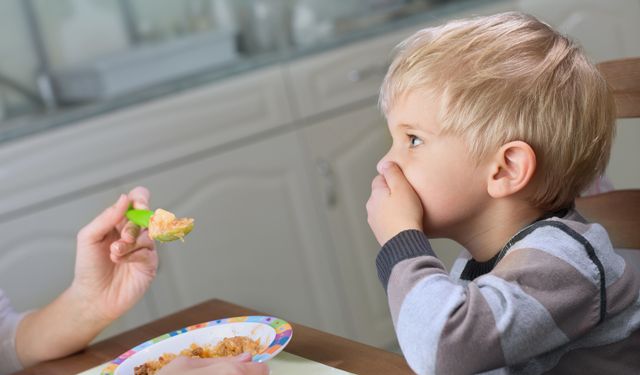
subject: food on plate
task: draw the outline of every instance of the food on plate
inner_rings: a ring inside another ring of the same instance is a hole
[[[183,241],[183,238],[193,229],[194,223],[194,218],[183,218],[177,219],[175,215],[172,213],[163,209],[156,209],[154,213],[149,220],[149,236],[153,239],[162,242],[167,242],[179,239]]]
[[[203,347],[193,342],[189,348],[182,350],[178,355],[173,353],[166,353],[162,355],[156,360],[148,361],[141,365],[134,368],[134,375],[153,375],[163,367],[179,356],[184,356],[194,358],[211,358],[235,356],[246,352],[256,355],[264,349],[258,340],[254,340],[246,336],[236,336],[234,337],[225,338],[216,345],[206,344]]]

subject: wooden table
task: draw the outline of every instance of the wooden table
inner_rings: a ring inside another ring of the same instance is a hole
[[[46,362],[24,370],[15,374],[40,374],[67,375],[81,372],[109,361],[136,345],[165,333],[187,326],[206,321],[235,316],[254,315],[266,315],[255,311],[217,299],[213,299],[123,333],[92,345],[80,353],[58,360]],[[298,324],[293,323],[293,338],[284,351],[356,374],[413,374],[402,356]]]

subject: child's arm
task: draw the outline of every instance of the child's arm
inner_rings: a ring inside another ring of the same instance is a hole
[[[93,338],[109,324],[130,309],[142,296],[150,284],[156,273],[158,260],[154,244],[146,232],[127,222],[124,215],[131,202],[137,208],[143,209],[148,208],[149,192],[143,188],[136,188],[131,191],[128,196],[122,195],[115,205],[108,208],[78,233],[75,275],[71,286],[50,304],[25,316],[19,324],[16,335],[16,350],[21,363],[26,367],[42,361],[67,355],[84,348]]]

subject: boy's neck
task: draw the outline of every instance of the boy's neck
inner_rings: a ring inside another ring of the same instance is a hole
[[[498,202],[490,207],[477,217],[467,228],[464,234],[459,235],[455,240],[463,245],[470,253],[475,260],[479,262],[487,261],[494,257],[502,248],[516,233],[542,216],[545,212],[521,201],[506,200]]]

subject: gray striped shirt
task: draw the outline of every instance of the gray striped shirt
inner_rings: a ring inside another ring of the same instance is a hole
[[[412,369],[418,374],[468,374],[479,373],[502,374],[640,374],[640,278],[632,267],[627,267],[623,259],[614,252],[607,234],[602,226],[580,222],[573,211],[568,216],[539,221],[511,241],[512,245],[490,271],[466,281],[463,270],[470,259],[458,260],[449,275],[432,250],[424,233],[412,230],[400,233],[383,246],[377,258],[378,273],[386,289],[397,336],[404,355]]]

